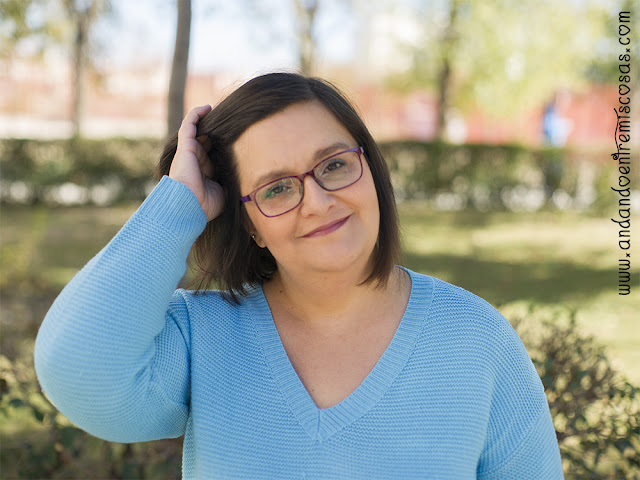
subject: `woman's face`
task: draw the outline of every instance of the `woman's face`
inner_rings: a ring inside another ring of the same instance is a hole
[[[342,271],[361,272],[367,275],[379,230],[379,208],[374,182],[366,159],[362,156],[363,176],[352,185],[338,191],[327,191],[321,188],[311,176],[304,177],[304,200],[294,209],[277,217],[265,217],[252,201],[245,204],[259,246],[268,248],[276,260],[279,271],[295,275]],[[310,170],[321,160],[335,153],[359,146],[343,125],[319,102],[313,101],[295,104],[251,126],[238,138],[233,147],[238,166],[241,194],[246,195],[268,182],[287,175],[299,175]]]

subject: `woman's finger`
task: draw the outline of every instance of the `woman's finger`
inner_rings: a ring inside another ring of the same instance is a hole
[[[204,175],[212,179],[214,178],[215,170],[214,165],[209,156],[203,145],[199,141],[196,148],[196,155],[200,168]]]
[[[180,145],[180,141],[183,139],[195,138],[197,131],[197,123],[207,114],[211,111],[211,106],[209,105],[202,106],[193,108],[184,118],[178,131],[178,145]]]
[[[203,135],[196,137],[196,139],[200,145],[198,146],[196,151],[196,155],[198,159],[200,168],[205,175],[210,178],[213,178],[214,172],[215,167],[210,158],[208,153],[212,146],[212,142],[207,135]]]
[[[206,151],[210,150],[213,144],[213,143],[208,135],[201,135],[195,138],[202,144]]]

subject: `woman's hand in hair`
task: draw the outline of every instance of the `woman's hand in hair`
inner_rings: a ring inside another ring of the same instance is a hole
[[[184,184],[194,193],[209,221],[213,220],[222,212],[224,205],[224,193],[221,185],[211,179],[214,177],[214,165],[206,151],[206,137],[200,137],[196,138],[197,124],[203,117],[211,111],[211,106],[205,105],[191,110],[185,117],[178,132],[178,140],[177,149],[170,168],[169,177]]]

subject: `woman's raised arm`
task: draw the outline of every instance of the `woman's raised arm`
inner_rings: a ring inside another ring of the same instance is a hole
[[[222,211],[222,191],[198,166],[205,163],[206,153],[194,136],[196,122],[208,111],[208,107],[199,107],[187,115],[181,128],[179,146],[172,172],[176,178],[164,177],[120,231],[65,287],[47,314],[36,339],[35,366],[42,388],[51,400],[69,419],[88,432],[111,441],[134,442],[182,435],[188,416],[189,394],[189,329],[187,313],[181,295],[173,293],[186,268],[186,260],[192,244],[204,229],[208,221]]]

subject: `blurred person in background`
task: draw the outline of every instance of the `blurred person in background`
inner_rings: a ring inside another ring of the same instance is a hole
[[[249,81],[215,107],[193,108],[166,147],[158,165],[160,182],[115,238],[74,277],[51,307],[36,338],[35,365],[42,387],[54,404],[81,428],[106,440],[129,443],[184,435],[183,478],[319,478],[562,479],[559,450],[543,386],[519,338],[507,321],[485,301],[460,288],[399,266],[400,240],[395,200],[385,160],[361,119],[344,97],[329,82],[288,73],[273,73]],[[176,290],[193,245],[197,291]]]
[[[552,98],[545,104],[543,112],[542,126],[543,136],[543,143],[548,146],[555,147],[562,147],[566,144],[567,138],[572,128],[572,124],[570,120],[562,116],[561,110],[565,108],[569,100],[566,93],[559,92],[554,94]]]

